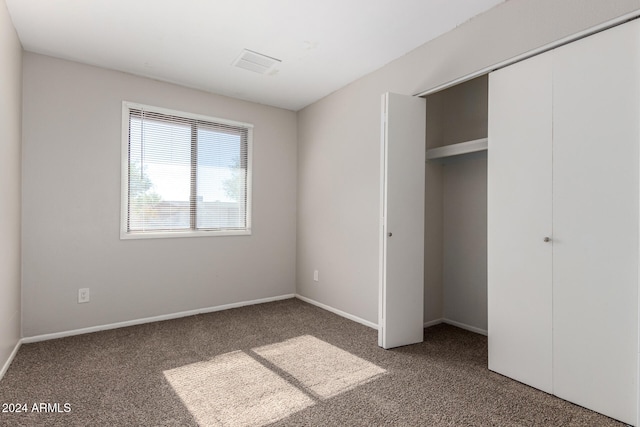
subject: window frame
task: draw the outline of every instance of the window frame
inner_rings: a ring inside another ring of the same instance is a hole
[[[121,197],[120,240],[137,239],[164,238],[195,237],[240,236],[252,234],[251,224],[252,220],[252,174],[253,140],[253,124],[175,110],[126,101],[122,101],[121,168]],[[246,227],[241,229],[194,229],[146,231],[128,231],[129,211],[129,150],[130,114],[132,110],[144,110],[161,114],[180,117],[192,120],[199,120],[224,125],[242,127],[247,130],[246,194]]]

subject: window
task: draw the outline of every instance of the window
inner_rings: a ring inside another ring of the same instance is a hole
[[[142,105],[123,102],[123,137],[121,238],[173,237],[250,234],[251,166],[252,125]]]

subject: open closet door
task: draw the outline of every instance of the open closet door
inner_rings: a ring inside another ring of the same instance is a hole
[[[387,93],[382,96],[381,163],[381,212],[380,245],[379,344],[385,349],[422,342],[423,338],[424,246],[425,152],[426,103],[423,98]]]

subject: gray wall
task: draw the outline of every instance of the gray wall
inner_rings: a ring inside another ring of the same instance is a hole
[[[296,116],[295,112],[201,92],[170,84],[26,52],[24,57],[23,186],[23,335],[27,337],[295,293],[296,156]],[[120,240],[121,107],[124,100],[240,121],[254,123],[252,236]],[[77,304],[77,290],[82,287],[90,287],[91,302]]]
[[[487,332],[487,153],[481,152],[452,158],[443,165],[443,303],[443,318],[482,330]]]
[[[377,323],[378,300],[378,231],[380,164],[380,95],[387,91],[408,94],[418,93],[500,62],[629,12],[640,8],[640,0],[511,0],[477,17],[378,70],[356,81],[298,112],[298,168],[297,279],[298,293],[368,321]],[[313,282],[313,269],[320,269],[320,282]],[[433,318],[433,314],[425,303],[425,320]],[[425,292],[425,298],[433,296],[431,292]]]
[[[21,271],[20,251],[21,215],[20,190],[21,184],[21,128],[22,96],[22,48],[10,19],[4,0],[0,0],[0,237],[0,300],[0,372],[20,339],[21,319],[20,291]]]
[[[427,149],[474,140],[487,137],[488,131],[488,76],[484,75],[449,88],[426,96],[427,102],[427,118],[426,141]]]

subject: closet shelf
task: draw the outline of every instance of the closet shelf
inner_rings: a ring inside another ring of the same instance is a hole
[[[488,138],[482,138],[475,140],[429,149],[426,152],[426,160],[432,160],[441,159],[464,154],[488,150]]]

